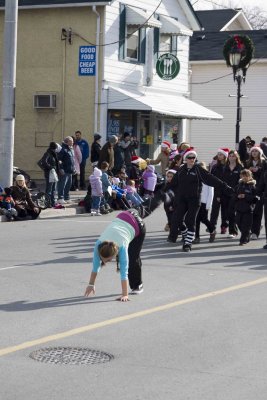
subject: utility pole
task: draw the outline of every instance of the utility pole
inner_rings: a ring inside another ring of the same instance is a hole
[[[4,187],[10,186],[13,182],[13,170],[14,148],[15,109],[15,97],[16,75],[17,38],[18,1],[19,0],[6,0],[5,3],[4,39],[3,62],[3,73],[1,110],[0,119],[0,185]]]

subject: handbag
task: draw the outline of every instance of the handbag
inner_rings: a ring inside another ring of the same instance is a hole
[[[59,182],[58,181],[58,176],[55,169],[53,167],[49,172],[49,183]]]

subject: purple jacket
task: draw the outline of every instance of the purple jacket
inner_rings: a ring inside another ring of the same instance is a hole
[[[157,176],[154,172],[147,170],[142,174],[142,178],[144,181],[143,185],[144,189],[154,192],[157,180]]]
[[[91,195],[94,196],[102,196],[103,194],[102,186],[102,182],[100,177],[97,177],[93,175],[90,175],[89,179],[91,186]]]

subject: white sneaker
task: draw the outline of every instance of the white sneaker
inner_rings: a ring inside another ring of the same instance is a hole
[[[254,233],[252,233],[250,237],[251,240],[257,240],[258,238],[258,236]]]
[[[95,216],[102,216],[102,215],[98,210],[96,213],[95,211]]]
[[[229,238],[235,238],[237,236],[233,234],[229,234],[228,237]]]
[[[91,216],[95,216],[96,215],[96,211],[95,210],[91,210]]]
[[[139,285],[136,289],[134,289],[129,293],[132,295],[137,295],[142,293],[144,289],[143,288],[143,284]]]
[[[62,205],[67,203],[66,202],[64,199],[63,199],[58,199],[57,203]]]

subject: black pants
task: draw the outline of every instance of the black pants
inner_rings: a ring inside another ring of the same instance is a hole
[[[142,284],[142,261],[140,255],[145,237],[146,233],[146,227],[142,219],[139,215],[137,211],[133,209],[129,210],[135,218],[138,224],[140,232],[139,235],[134,238],[130,243],[128,249],[129,264],[128,277],[129,281],[129,285],[131,289],[135,289]]]
[[[213,230],[215,230],[217,225],[218,218],[220,209],[221,207],[221,227],[225,227],[227,228],[228,226],[226,222],[226,212],[224,204],[220,200],[220,203],[214,195],[212,206],[210,221],[213,227]]]
[[[222,198],[222,207],[225,211],[225,214],[221,217],[224,218],[225,216],[225,221],[222,220],[222,226],[226,227],[229,226],[229,234],[237,235],[238,232],[236,223],[235,202],[235,196],[229,196],[223,195]]]
[[[264,199],[264,213],[265,225],[265,229],[266,241],[267,243],[267,199]]]
[[[253,220],[251,229],[251,233],[255,233],[258,237],[260,233],[261,224],[263,213],[263,203],[261,199],[256,203],[253,213]]]
[[[196,221],[197,214],[200,207],[200,198],[192,198],[180,197],[177,201],[177,206],[176,206],[172,217],[169,238],[173,241],[177,240],[178,232],[180,230],[184,240],[187,236],[187,240],[188,244],[192,243],[194,237]]]
[[[244,241],[248,242],[250,237],[250,233],[252,225],[253,219],[253,213],[252,211],[246,212],[241,212],[237,211],[236,215],[236,219],[237,225],[241,233],[240,242],[244,242]]]
[[[81,189],[85,189],[86,188],[85,181],[85,171],[86,161],[82,161],[80,164],[80,187]]]
[[[200,237],[200,223],[201,223],[205,224],[209,231],[209,233],[211,233],[213,232],[213,228],[208,218],[208,210],[206,210],[206,205],[205,203],[201,203],[201,205],[197,215],[196,222],[196,230],[195,237],[198,238]]]

